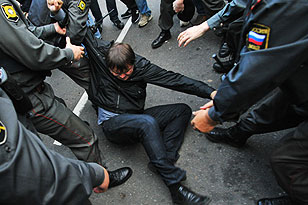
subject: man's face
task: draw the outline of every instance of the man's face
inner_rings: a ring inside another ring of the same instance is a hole
[[[125,80],[124,81],[128,79],[131,75],[133,72],[133,70],[134,66],[132,65],[128,65],[127,68],[127,70],[123,72],[119,72],[116,67],[114,69],[110,69],[110,72],[116,77],[121,80]]]

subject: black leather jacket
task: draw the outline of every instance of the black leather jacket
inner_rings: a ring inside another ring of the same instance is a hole
[[[91,84],[89,95],[89,99],[98,106],[115,113],[142,113],[145,105],[147,83],[149,83],[174,90],[198,96],[204,98],[210,98],[210,94],[215,90],[206,84],[206,83],[189,78],[181,74],[163,69],[140,56],[136,55],[136,58],[133,72],[129,79],[125,81],[118,79],[110,73],[109,69],[105,65],[103,69],[98,69],[94,71],[95,75],[92,75]]]

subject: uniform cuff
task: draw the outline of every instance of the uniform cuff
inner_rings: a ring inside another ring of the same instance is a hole
[[[98,164],[94,163],[88,163],[88,165],[92,168],[91,173],[91,178],[93,187],[96,187],[102,184],[105,178],[104,170],[103,167]]]
[[[52,13],[51,11],[50,16],[50,17],[54,19],[59,22],[60,21],[61,21],[65,18],[66,14],[61,8],[56,14]]]
[[[219,122],[221,122],[218,115],[217,114],[215,110],[214,106],[210,108],[208,112],[209,117],[214,121]]]

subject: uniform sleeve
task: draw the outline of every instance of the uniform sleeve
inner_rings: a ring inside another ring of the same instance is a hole
[[[69,21],[67,27],[67,35],[70,37],[73,44],[80,45],[82,42],[86,33],[87,29],[87,21],[89,9],[91,1],[89,0],[70,0],[69,3],[68,14],[69,12]]]
[[[213,120],[221,122],[235,120],[252,105],[274,89],[281,85],[299,69],[301,69],[307,60],[308,44],[308,27],[300,27],[308,17],[307,9],[308,4],[302,0],[295,4],[293,1],[280,1],[277,5],[274,0],[272,3],[267,5],[253,16],[259,17],[249,22],[258,22],[249,26],[248,33],[252,31],[256,27],[255,31],[265,31],[267,28],[267,35],[257,35],[260,39],[265,36],[264,42],[268,44],[267,48],[256,50],[247,49],[250,47],[254,48],[250,42],[250,36],[247,37],[246,44],[242,50],[240,56],[240,60],[236,66],[229,72],[226,78],[221,84],[215,97],[214,102],[214,107],[210,108],[209,115]],[[270,15],[262,15],[264,12],[272,14]]]
[[[144,76],[144,80],[148,83],[149,83],[163,87],[181,92],[182,92],[204,98],[210,98],[210,95],[215,89],[211,87],[205,83],[185,76],[181,74],[173,72],[174,71],[168,71],[156,65],[152,64],[149,61],[146,67],[145,65]]]
[[[73,52],[71,49],[61,49],[48,44],[39,39],[32,33],[30,31],[20,17],[21,14],[18,11],[15,21],[8,19],[4,12],[0,12],[0,24],[1,30],[0,47],[2,51],[23,64],[29,68],[35,70],[50,70],[69,63],[74,59]]]
[[[53,24],[49,24],[44,26],[37,27],[31,24],[30,24],[28,28],[36,37],[43,40],[53,36],[57,34],[55,28]]]
[[[247,1],[248,0],[234,0],[229,3],[225,5],[225,7],[213,16],[207,21],[210,28],[211,29],[213,29],[219,27],[221,23],[223,23],[227,21],[233,17],[238,15],[242,13],[245,9]]]

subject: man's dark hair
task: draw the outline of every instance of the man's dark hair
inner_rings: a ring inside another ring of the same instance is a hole
[[[116,67],[118,72],[124,72],[128,70],[127,65],[134,65],[135,59],[135,54],[133,50],[129,44],[121,43],[116,43],[112,45],[112,46],[109,50],[107,55],[106,60],[108,68],[112,70]]]

